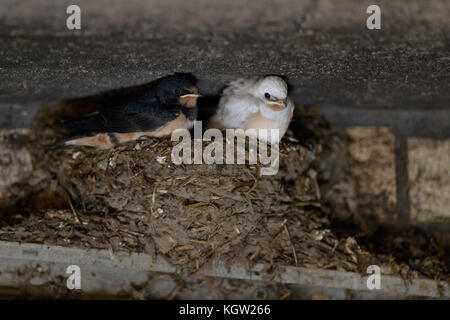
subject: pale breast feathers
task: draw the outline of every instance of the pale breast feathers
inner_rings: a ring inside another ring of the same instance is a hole
[[[252,96],[247,94],[241,94],[237,95],[225,96],[221,99],[218,110],[217,115],[217,120],[221,122],[224,127],[233,128],[241,127],[245,122],[249,114],[255,113],[259,111],[259,101]]]

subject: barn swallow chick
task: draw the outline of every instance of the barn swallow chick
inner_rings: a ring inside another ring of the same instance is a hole
[[[246,130],[251,129],[255,130],[259,139],[266,142],[274,143],[278,143],[286,132],[293,115],[294,105],[292,101],[288,96],[287,84],[282,78],[275,76],[267,76],[261,78],[239,79],[232,82],[224,90],[216,114],[210,119],[209,126],[214,128],[223,129],[229,128]],[[271,135],[271,129],[278,129],[279,133],[278,137]],[[267,129],[267,135],[264,134],[261,129]]]
[[[178,74],[158,79],[147,91],[128,103],[116,106],[102,108],[99,112],[80,118],[66,120],[61,124],[75,131],[80,135],[57,144],[56,147],[79,146],[89,146],[101,149],[107,149],[121,143],[138,139],[142,137],[161,138],[170,137],[173,131],[177,129],[191,129],[198,113],[197,100],[199,96],[195,78],[184,74]]]

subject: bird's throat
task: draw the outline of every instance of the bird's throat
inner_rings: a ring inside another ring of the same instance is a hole
[[[197,106],[197,102],[198,96],[193,94],[194,95],[189,95],[181,96],[179,99],[179,104],[187,108],[192,108]]]

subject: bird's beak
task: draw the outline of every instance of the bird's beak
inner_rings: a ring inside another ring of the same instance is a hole
[[[197,98],[201,95],[196,92],[192,92],[191,90],[191,93],[183,95],[179,97],[179,101],[180,105],[190,108],[191,107],[196,107],[197,105]]]
[[[184,98],[195,97],[193,98],[197,97],[201,97],[201,95],[199,94],[189,93],[191,94],[187,94],[180,96],[180,98]]]
[[[266,102],[272,106],[272,107],[276,109],[281,110],[287,107],[287,99],[277,99],[279,100],[272,101],[268,101]]]

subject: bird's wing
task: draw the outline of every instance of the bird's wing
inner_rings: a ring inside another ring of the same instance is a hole
[[[175,106],[170,106],[158,104],[153,104],[146,107],[134,104],[129,104],[120,106],[102,109],[100,112],[83,118],[73,119],[64,122],[63,125],[80,133],[88,133],[111,132],[122,133],[146,131],[152,131],[161,127],[170,121],[175,120],[182,111]]]
[[[229,128],[237,128],[241,127],[246,120],[249,114],[255,113],[259,111],[259,101],[252,96],[244,94],[244,95],[225,96],[221,99],[217,113],[216,120],[223,124],[224,127]]]

